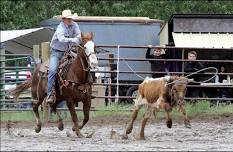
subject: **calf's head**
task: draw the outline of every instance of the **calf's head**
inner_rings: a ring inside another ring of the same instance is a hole
[[[184,105],[184,99],[186,92],[187,88],[187,84],[192,81],[193,81],[193,79],[189,79],[184,77],[179,77],[175,76],[177,77],[173,77],[172,81],[175,82],[171,84],[170,95],[173,101],[176,104],[182,106],[180,105]]]

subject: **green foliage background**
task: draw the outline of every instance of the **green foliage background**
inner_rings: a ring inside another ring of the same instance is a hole
[[[74,12],[76,12],[81,16],[143,16],[152,18],[156,19],[167,20],[172,13],[226,13],[233,14],[233,1],[216,0],[197,0],[193,1],[171,0],[164,1],[148,0],[55,0],[51,1],[41,0],[37,1],[23,0],[16,0],[12,1],[6,0],[0,0],[1,15],[1,19],[0,30],[8,30],[29,28],[33,27],[37,27],[40,21],[51,18],[56,15],[61,14],[61,11],[65,9],[70,9]]]

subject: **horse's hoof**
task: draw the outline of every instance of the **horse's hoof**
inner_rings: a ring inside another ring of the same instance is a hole
[[[80,138],[85,138],[85,136],[80,133],[76,133],[77,137]]]
[[[87,138],[92,138],[92,136],[93,136],[95,132],[93,130],[92,132],[87,134],[86,137]]]
[[[191,125],[189,120],[185,120],[187,121],[184,121],[185,127],[187,128],[191,128]]]
[[[187,128],[191,128],[191,124],[188,124],[184,126]]]
[[[58,128],[60,131],[64,130],[64,126],[63,122],[59,122],[58,127]]]
[[[75,131],[75,127],[73,125],[72,130],[73,131]]]
[[[125,140],[126,140],[128,139],[128,135],[126,134],[122,135],[121,134],[121,138]]]
[[[83,128],[83,124],[82,126],[79,126],[79,129],[82,129]]]
[[[130,134],[132,131],[133,128],[134,127],[130,126],[126,129],[126,134]]]
[[[137,140],[145,140],[145,136],[144,136],[139,135],[134,138]]]
[[[85,137],[79,130],[77,131],[76,132],[77,137],[78,135],[78,138],[85,138]]]
[[[189,119],[185,119],[184,122],[184,124],[186,128],[191,128],[191,125]]]
[[[168,128],[172,128],[172,120],[170,118],[169,121],[168,119],[166,123]]]
[[[38,127],[35,128],[35,132],[38,133],[41,131],[41,127],[36,126]]]

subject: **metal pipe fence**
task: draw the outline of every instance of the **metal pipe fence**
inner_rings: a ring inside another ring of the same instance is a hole
[[[98,60],[118,61],[117,62],[117,67],[118,67],[119,61],[157,61],[176,62],[182,62],[182,72],[160,72],[156,71],[152,72],[146,71],[119,71],[119,67],[117,70],[113,71],[104,71],[98,70],[94,72],[103,73],[117,73],[117,82],[114,84],[103,84],[106,86],[117,86],[117,92],[116,97],[111,97],[114,98],[119,97],[118,90],[119,90],[119,86],[135,86],[139,84],[125,84],[119,83],[118,77],[120,73],[135,74],[151,74],[155,73],[172,74],[180,74],[184,75],[189,73],[184,72],[184,62],[189,62],[189,60],[188,59],[184,59],[184,52],[187,50],[193,50],[193,49],[197,50],[201,50],[222,51],[222,50],[233,51],[233,48],[194,48],[188,47],[184,48],[180,47],[171,47],[173,46],[162,47],[152,46],[151,48],[173,49],[174,49],[178,51],[182,51],[182,58],[180,59],[155,59],[135,58],[123,58],[119,56],[120,52],[120,48],[148,48],[148,46],[144,46],[124,45],[100,45],[96,47],[103,48],[117,48],[117,49],[112,51],[117,51],[117,56],[116,58],[110,57],[112,58],[107,58],[99,57]],[[224,84],[221,86],[217,85],[208,86],[202,85],[188,85],[188,87],[194,87],[213,88],[233,88],[233,85],[228,86],[224,86]],[[192,62],[199,62],[218,63],[233,63],[233,60],[196,60]],[[194,98],[198,100],[203,100],[207,99],[212,100],[217,100],[220,98]],[[211,75],[215,74],[210,72],[207,72],[198,74],[199,75]],[[232,77],[233,73],[218,73],[218,75],[228,75]],[[110,52],[111,51],[105,50],[106,52]],[[232,100],[232,97],[227,99]],[[122,97],[125,98],[131,98],[129,97]],[[100,84],[94,84],[97,85],[102,85]],[[189,98],[186,99],[189,100]]]
[[[189,62],[189,60],[187,59],[153,59],[137,58],[119,58],[120,61],[163,61],[174,62],[172,61],[179,62]],[[219,63],[217,62],[224,63],[233,63],[233,60],[195,60],[191,62],[214,62]],[[98,57],[98,60],[118,60],[118,58],[104,58]]]
[[[113,71],[108,71],[96,70],[92,72],[103,73],[118,73],[116,72],[123,73],[131,73],[146,74],[161,73],[165,74],[169,73],[170,74],[189,74],[191,73],[183,72],[163,72],[157,71],[153,72],[147,71],[115,71],[117,70]],[[209,72],[207,73],[201,73],[197,75],[212,75],[214,74]],[[218,73],[218,75],[233,75],[233,73]]]
[[[149,48],[156,48],[167,49],[171,49],[184,50],[182,49],[187,50],[194,50],[192,49],[201,50],[228,50],[233,51],[233,48],[200,48],[194,47],[196,48],[192,47],[183,47],[167,46],[166,47],[160,46],[152,46]],[[142,46],[136,45],[120,45],[119,44],[119,48],[148,48],[148,46],[140,45]],[[118,45],[96,45],[97,48],[117,48],[118,46]]]
[[[26,64],[29,62],[27,61],[30,57],[30,61],[33,63],[34,59],[33,59],[32,55],[28,54],[5,54],[5,50],[3,49],[1,49],[1,55],[0,64],[1,62],[0,71],[0,76],[1,74],[0,83],[0,87],[1,85],[0,92],[0,104],[1,110],[6,107],[19,107],[23,104],[29,104],[30,101],[30,104],[32,100],[31,97],[28,100],[23,98],[22,103],[18,102],[17,103],[12,99],[10,99],[7,93],[7,91],[8,91],[18,84],[19,84],[25,81],[28,74],[31,75],[31,73],[25,74],[28,72],[32,72],[33,68],[34,69],[33,64],[31,66],[33,67],[20,66],[18,62],[23,61],[24,64]],[[9,61],[12,65],[10,66],[6,66]],[[20,72],[24,71],[25,73],[23,74]],[[27,92],[30,91],[29,89]],[[24,92],[23,96],[25,94]]]
[[[100,60],[112,60],[117,61],[117,70],[113,71],[103,71],[99,70],[93,72],[102,73],[116,73],[117,75],[117,79],[116,83],[94,83],[94,85],[111,86],[115,86],[117,87],[117,91],[116,96],[98,96],[95,98],[101,98],[116,99],[116,102],[119,102],[119,99],[135,99],[135,97],[127,96],[120,96],[119,93],[119,87],[122,86],[136,86],[140,84],[138,83],[120,83],[119,80],[119,76],[121,73],[130,74],[136,73],[139,74],[144,74],[163,73],[167,73],[167,72],[138,71],[119,71],[119,65],[120,61],[157,61],[176,62],[180,62],[184,63],[190,60],[184,59],[184,58],[183,54],[181,59],[156,59],[134,58],[120,58],[119,53],[120,55],[120,48],[148,48],[148,46],[144,46],[122,45],[104,45],[100,46],[100,45],[96,47],[111,48],[116,48],[117,53],[118,57],[116,58],[97,58]],[[152,48],[174,49],[184,52],[186,50],[200,49],[205,50],[215,50],[219,51],[224,50],[233,51],[233,47],[232,49],[214,48],[190,48],[168,47],[158,47],[152,46]],[[233,85],[227,86],[213,85],[209,86],[201,85],[188,85],[188,87],[209,88],[233,88]],[[233,60],[197,60],[193,62],[204,62],[223,63],[233,63]],[[206,100],[233,101],[233,98],[195,98],[195,100]],[[13,81],[17,80],[17,82],[9,82],[6,84],[17,84],[22,83],[24,79],[18,79],[0,78],[1,81],[6,81],[11,80]],[[17,56],[18,59],[25,58],[29,57],[31,55],[25,54],[7,54],[4,56]],[[4,71],[7,70],[15,70],[15,67],[0,67],[0,69],[4,69],[3,72],[2,71],[0,73],[5,73],[10,71]],[[33,100],[29,99],[18,99],[19,103],[28,103]],[[32,67],[17,67],[17,69],[22,70],[31,70],[34,68]],[[169,72],[169,74],[183,74],[181,75],[188,74],[188,73],[183,72],[183,69],[182,72]],[[14,100],[10,99],[1,99],[1,104],[4,100],[4,102],[11,102]],[[199,75],[213,75],[213,73],[209,72],[205,72],[207,73],[202,73]],[[233,73],[218,73],[218,75],[233,75]],[[185,98],[185,100],[193,100],[193,98]],[[8,59],[8,61],[12,61],[14,59]],[[11,105],[15,103],[5,103]],[[4,83],[0,83],[2,86],[3,84]],[[1,89],[1,91],[5,91],[3,90]],[[23,56],[28,56],[26,57]]]

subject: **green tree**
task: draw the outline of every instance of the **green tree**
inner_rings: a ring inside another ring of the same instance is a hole
[[[0,0],[1,17],[0,30],[6,30],[21,29],[28,28],[37,27],[40,21],[50,18],[56,15],[61,14],[61,11],[65,9],[70,9],[74,12],[76,12],[81,16],[143,16],[152,18],[156,19],[167,20],[174,13],[224,13],[233,14],[233,1],[202,0],[198,1],[192,1],[168,0],[164,1],[144,0],[93,0],[74,0],[56,1],[54,0],[50,1],[40,0],[36,1],[28,0],[27,1],[21,0],[14,1],[4,0]]]

